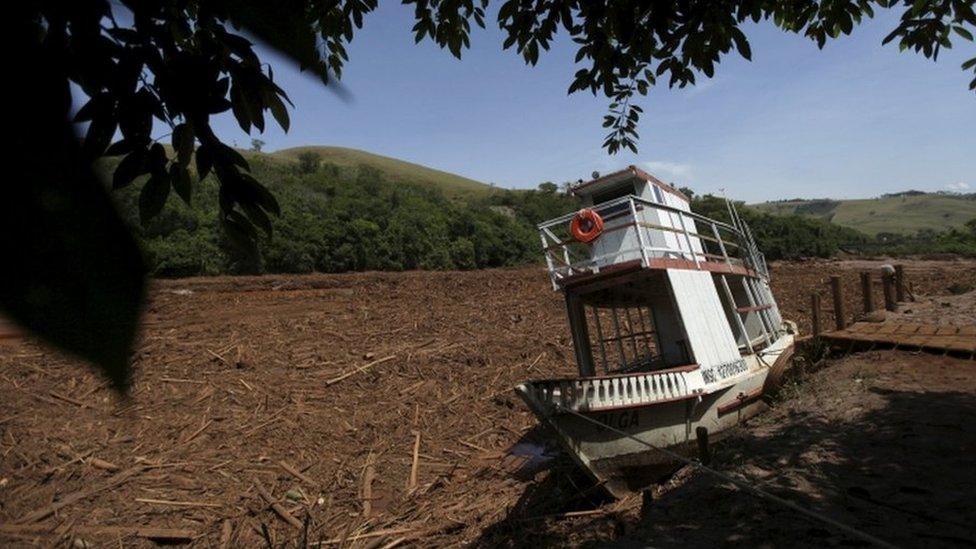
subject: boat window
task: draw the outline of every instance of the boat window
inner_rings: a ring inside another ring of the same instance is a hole
[[[657,185],[651,184],[656,201],[660,204],[665,204],[663,195],[661,189]]]
[[[689,364],[693,361],[682,324],[668,294],[669,290],[664,279],[651,287],[620,286],[599,291],[587,296],[585,309],[588,341],[582,343],[589,346],[595,371],[601,374],[651,371]]]
[[[650,370],[664,367],[651,312],[646,306],[637,307],[589,307],[588,316],[589,331],[595,363],[604,374]]]
[[[593,204],[597,206],[603,203],[636,193],[633,185],[620,185],[613,188],[593,194]],[[629,206],[626,202],[610,208],[604,208],[599,210],[600,215],[606,218],[611,215],[620,212],[628,210]]]

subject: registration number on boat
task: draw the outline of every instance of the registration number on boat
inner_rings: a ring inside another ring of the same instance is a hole
[[[703,380],[707,383],[713,383],[717,381],[723,380],[747,371],[748,367],[742,358],[702,370],[702,374]]]

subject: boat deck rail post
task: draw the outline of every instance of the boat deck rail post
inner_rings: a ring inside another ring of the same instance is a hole
[[[640,222],[637,211],[635,202],[633,197],[629,197],[628,202],[629,208],[634,221],[635,227],[637,234],[639,245],[641,249],[641,254],[642,266],[647,267],[650,265],[647,248],[648,248],[644,236],[645,229]]]

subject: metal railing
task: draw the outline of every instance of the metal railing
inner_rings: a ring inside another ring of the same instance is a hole
[[[768,272],[764,256],[757,248],[748,227],[738,216],[733,216],[735,226],[688,211],[628,195],[592,207],[605,221],[604,231],[593,243],[583,244],[572,238],[569,227],[576,211],[542,223],[538,226],[549,273],[555,289],[558,289],[562,280],[570,276],[583,273],[596,273],[605,268],[628,261],[639,260],[642,266],[649,267],[654,259],[681,259],[693,262],[695,269],[703,269],[703,264],[718,263],[747,268],[768,279]],[[624,231],[623,235],[615,239],[617,246],[600,246],[601,240],[618,231]],[[657,219],[659,223],[650,222],[648,218]],[[657,211],[657,216],[647,215]]]

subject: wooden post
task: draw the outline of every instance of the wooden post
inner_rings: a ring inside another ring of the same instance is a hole
[[[830,280],[835,318],[835,325],[837,330],[843,330],[846,326],[842,289],[840,277],[836,275],[830,277]]]
[[[812,332],[814,337],[819,336],[821,331],[820,310],[821,309],[820,302],[820,295],[812,292],[811,297]]]
[[[882,276],[884,298],[885,302],[885,309],[889,311],[896,311],[896,303],[894,287],[894,276],[885,272]]]
[[[874,311],[875,307],[873,297],[870,272],[862,272],[860,275],[863,298],[863,303],[864,313],[870,313]]]
[[[897,302],[905,302],[906,300],[904,277],[904,265],[895,265],[895,293]]]
[[[710,451],[708,437],[708,429],[703,426],[696,427],[696,438],[698,445],[699,455],[699,459],[702,464],[707,466],[710,462]]]

